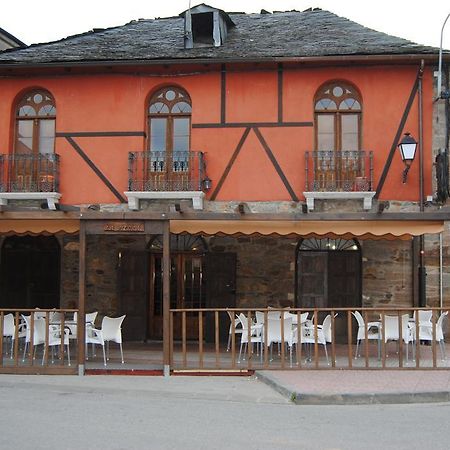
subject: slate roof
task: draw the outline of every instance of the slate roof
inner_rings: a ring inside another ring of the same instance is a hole
[[[109,61],[143,61],[187,59],[194,60],[256,60],[289,57],[314,57],[352,55],[414,55],[437,54],[438,49],[417,44],[410,41],[375,31],[325,10],[315,9],[302,12],[293,11],[268,14],[255,14],[233,13],[229,14],[236,26],[230,29],[226,42],[220,47],[204,47],[185,49],[183,40],[184,24],[182,17],[134,21],[122,26],[101,30],[96,30],[49,43],[32,45],[24,49],[6,51],[0,55],[0,64],[31,64],[54,63],[59,64],[104,62]]]

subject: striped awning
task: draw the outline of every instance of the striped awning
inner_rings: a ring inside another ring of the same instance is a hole
[[[46,234],[69,233],[75,233],[79,232],[80,226],[80,220],[70,219],[65,220],[61,219],[56,220],[27,220],[23,219],[17,220],[8,219],[4,220],[0,220],[0,234]]]
[[[444,221],[271,221],[231,220],[170,220],[170,231],[175,234],[187,233],[192,234],[217,235],[273,235],[288,236],[292,235],[304,237],[339,237],[347,239],[355,238],[364,239],[386,239],[391,240],[398,239],[407,240],[414,236],[439,233],[444,230]]]

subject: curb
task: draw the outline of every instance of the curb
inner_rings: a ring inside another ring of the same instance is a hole
[[[373,393],[353,393],[349,392],[345,393],[334,393],[312,394],[298,392],[297,388],[287,385],[280,384],[278,380],[269,374],[256,371],[255,376],[261,381],[275,390],[288,399],[294,404],[299,405],[356,405],[379,404],[398,404],[421,403],[433,403],[450,402],[450,391],[409,392]]]

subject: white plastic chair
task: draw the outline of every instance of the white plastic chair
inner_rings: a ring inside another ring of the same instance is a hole
[[[39,317],[34,319],[33,333],[33,341],[34,351],[33,360],[35,357],[36,350],[38,345],[45,344],[45,331],[46,321],[43,317]],[[31,315],[27,316],[22,314],[21,316],[25,323],[25,343],[23,356],[22,361],[25,361],[26,353],[28,346],[31,342]]]
[[[97,329],[88,327],[86,329],[86,346],[90,343],[94,345],[102,345],[104,365],[107,365],[106,361],[109,360],[109,342],[113,342],[118,343],[120,347],[121,359],[122,364],[124,363],[122,341],[121,325],[126,316],[126,315],[116,318],[109,317],[107,316],[103,317],[101,329]],[[105,341],[107,344],[107,358],[105,354]],[[87,350],[86,355],[87,357]]]
[[[10,355],[11,359],[13,356],[13,344],[15,336],[15,327],[14,314],[10,313],[3,316],[3,337],[5,338],[9,338],[11,342]],[[7,350],[6,352],[6,356],[8,354]]]
[[[432,310],[416,310],[418,311],[414,311],[414,320],[416,323],[418,318],[419,323],[431,324],[432,314]]]
[[[240,364],[243,347],[244,349],[244,356],[249,341],[248,338],[248,320],[246,316],[241,312],[238,316],[240,321],[242,330],[239,355],[238,360]],[[251,321],[250,338],[250,342],[253,346],[254,343],[262,345],[262,338],[261,334],[262,324],[254,324]],[[262,358],[262,351],[261,356]]]
[[[397,341],[398,344],[400,339],[399,332],[399,321],[398,316],[390,316],[386,315],[384,318],[384,340],[386,344],[389,341]],[[409,347],[409,343],[413,344],[414,340],[414,327],[410,326],[408,313],[401,316],[402,330],[402,338],[406,346],[406,361],[408,361]],[[413,354],[413,360],[415,357],[415,348],[412,344]]]
[[[324,347],[327,363],[328,365],[329,363],[327,348],[327,343],[332,343],[331,320],[331,316],[332,315],[328,314],[323,321],[322,325],[306,325],[301,327],[301,344],[307,344],[310,346],[316,342]],[[316,337],[316,327],[317,329],[317,340]],[[295,339],[297,342],[297,338],[295,335]],[[335,313],[335,318],[337,315]]]
[[[70,330],[69,340],[70,339],[77,339],[77,325],[78,315],[76,311],[75,311],[73,315],[73,322],[75,322],[75,324],[69,324],[68,326]],[[91,313],[86,313],[85,316],[86,329],[89,328],[95,328],[95,321],[98,314],[98,312],[93,312]]]
[[[361,341],[366,342],[366,328],[367,330],[367,340],[376,340],[378,345],[378,356],[380,356],[380,343],[381,341],[380,322],[368,322],[366,325],[362,315],[359,311],[353,311],[352,314],[355,318],[357,320],[358,326],[357,338],[355,354],[355,360],[360,354],[360,345]]]
[[[238,316],[229,311],[227,311],[228,314],[230,319],[230,323],[228,340],[227,347],[227,352],[230,350],[231,342],[233,331],[233,320],[234,322],[234,331],[235,335],[237,334],[241,334],[242,330],[241,323]]]
[[[445,345],[443,329],[443,320],[448,316],[448,311],[444,311],[439,317],[436,323],[435,339],[439,344],[441,352],[442,360],[445,360]],[[433,342],[433,325],[430,319],[429,324],[424,321],[419,321],[419,340]]]
[[[61,330],[59,326],[55,325],[49,327],[48,342],[48,347],[52,349],[52,362],[54,361],[53,356],[53,348],[56,346],[60,346],[61,344],[66,347],[66,350],[68,358],[68,364],[70,367],[71,363],[70,355],[69,338],[70,330],[67,328],[65,328],[62,338],[61,334]],[[40,319],[37,327],[42,327],[44,328],[38,332],[44,332],[44,343],[45,345],[45,320]],[[47,346],[44,345],[44,348],[42,360],[42,364],[43,366],[47,348]]]
[[[292,368],[292,358],[293,336],[292,321],[292,317],[288,317],[281,320],[281,318],[276,319],[272,318],[268,318],[267,323],[267,342],[264,343],[266,352],[270,348],[270,360],[273,361],[272,354],[272,343],[287,344],[290,352],[290,364]],[[283,324],[283,333],[282,330],[282,322]],[[262,336],[263,338],[266,336]]]

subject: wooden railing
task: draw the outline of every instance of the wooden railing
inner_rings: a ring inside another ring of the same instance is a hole
[[[265,369],[426,369],[450,368],[450,362],[445,355],[447,319],[448,309],[430,308],[385,308],[283,309],[170,309],[171,340],[170,345],[170,367],[176,371],[231,371]],[[187,340],[187,323],[192,313],[197,315],[198,333],[195,339]],[[427,322],[413,319],[419,315],[432,314]],[[182,339],[174,339],[174,322],[182,325],[176,334]],[[242,327],[242,322],[235,320],[239,313],[245,316],[246,326]],[[269,352],[268,344],[275,333],[279,335]],[[355,315],[357,311],[365,325],[360,328]],[[323,328],[324,320],[326,318],[328,329]],[[270,320],[278,314],[279,320]],[[281,320],[281,315],[290,320]],[[245,341],[254,343],[246,346]],[[303,318],[308,312],[308,320]]]
[[[78,369],[76,349],[76,345],[70,346],[71,339],[77,336],[70,336],[72,331],[69,325],[75,326],[73,320],[73,313],[77,311],[72,309],[0,309],[0,346],[2,353],[0,360],[0,373],[40,373],[53,374],[76,373]]]
[[[59,155],[52,153],[47,154],[0,154],[0,192],[59,192]]]

